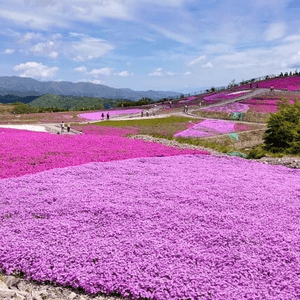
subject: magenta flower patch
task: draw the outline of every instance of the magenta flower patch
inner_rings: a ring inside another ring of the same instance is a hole
[[[205,108],[203,109],[204,111],[217,112],[224,112],[229,113],[240,112],[244,112],[248,110],[249,109],[249,105],[238,102],[234,102],[234,103],[227,104],[218,106]]]
[[[177,137],[207,137],[216,135],[224,133],[228,133],[236,131],[235,130],[235,122],[218,120],[211,120],[207,119],[192,127],[180,132],[175,134],[174,136]]]
[[[136,114],[141,112],[143,110],[141,109],[126,109],[124,110],[113,110],[103,111],[88,113],[83,113],[79,115],[81,117],[88,120],[101,120],[102,118],[102,114],[103,112],[105,119],[108,112],[110,116],[114,116],[128,114]]]
[[[217,100],[224,99],[231,99],[239,97],[248,93],[248,91],[241,91],[232,93],[222,92],[218,93],[204,97],[204,100],[208,101],[212,101],[213,102]]]
[[[59,168],[84,164],[90,162],[99,162],[125,159],[138,157],[159,156],[199,153],[208,154],[208,152],[188,149],[182,149],[171,147],[161,144],[131,139],[124,137],[126,130],[113,128],[103,128],[96,126],[91,126],[84,129],[85,134],[81,134],[73,136],[59,135],[41,132],[34,132],[23,130],[5,129],[0,127],[0,178],[15,177],[21,176],[25,174],[31,174],[55,168]]]
[[[300,170],[293,170],[280,166],[266,165],[238,158],[187,155],[183,156],[142,158],[102,163],[91,163],[79,166],[52,170],[32,175],[0,180],[0,268],[8,273],[21,270],[30,278],[40,281],[49,280],[60,284],[81,287],[90,293],[102,292],[106,293],[117,292],[133,299],[143,298],[161,300],[195,299],[230,300],[240,299],[291,300],[299,299],[299,252]]]

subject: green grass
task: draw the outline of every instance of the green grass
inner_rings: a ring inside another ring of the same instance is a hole
[[[119,127],[124,128],[133,129],[137,129],[138,134],[150,135],[156,137],[172,139],[174,134],[180,131],[187,129],[189,122],[199,122],[199,120],[195,120],[188,117],[170,116],[171,117],[163,118],[146,119],[136,120],[110,121],[105,121],[97,123],[93,123],[99,126]]]
[[[158,125],[162,124],[179,123],[187,123],[194,119],[192,119],[188,117],[174,116],[169,116],[171,117],[163,118],[144,119],[134,120],[125,120],[115,121],[109,120],[96,123],[93,124],[101,126],[124,127],[132,126],[147,125]]]
[[[183,143],[192,145],[201,146],[207,148],[213,149],[219,152],[226,153],[231,152],[235,150],[235,148],[229,145],[222,145],[214,141],[210,141],[205,139],[185,138],[179,138],[173,138],[180,143]]]

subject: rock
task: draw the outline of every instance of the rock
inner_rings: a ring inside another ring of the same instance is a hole
[[[40,294],[39,291],[32,291],[31,294],[33,300],[43,300],[43,299]]]
[[[20,281],[20,279],[13,276],[8,276],[6,280],[6,284],[9,288],[14,287],[18,286],[17,285]]]
[[[15,298],[17,297],[17,293],[15,291],[7,289],[1,289],[0,292],[0,299],[3,300],[10,299],[15,297]]]
[[[72,300],[78,295],[73,292],[71,292],[68,297],[68,298]]]
[[[4,282],[0,280],[0,290],[4,290],[8,289],[8,287]]]

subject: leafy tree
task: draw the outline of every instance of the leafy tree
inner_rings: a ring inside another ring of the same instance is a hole
[[[288,72],[285,72],[284,76],[286,76],[284,77],[288,76]]]
[[[281,72],[279,76],[279,77],[283,77],[283,73]]]
[[[292,72],[290,70],[289,76],[292,76]]]
[[[275,114],[271,114],[267,124],[268,129],[266,131],[263,138],[264,140],[265,149],[269,150],[273,152],[279,152],[284,151],[293,154],[300,153],[300,102],[295,98],[295,104],[291,105],[288,101],[282,99],[283,103],[279,103],[279,111]]]
[[[181,99],[185,98],[184,94],[181,94],[180,99]]]

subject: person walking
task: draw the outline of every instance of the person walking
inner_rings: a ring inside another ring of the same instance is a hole
[[[70,123],[68,123],[67,126],[67,131],[69,134],[70,130]]]
[[[110,117],[108,112],[107,115],[107,120],[109,120],[109,116]]]
[[[102,115],[101,116],[103,121],[104,119],[104,113],[102,111]]]
[[[64,126],[65,128],[64,124],[64,121],[62,121],[61,126],[61,135],[64,131]]]
[[[144,110],[142,110],[141,113],[141,117],[145,116],[144,115]]]
[[[188,113],[188,104],[186,104],[186,113]]]

